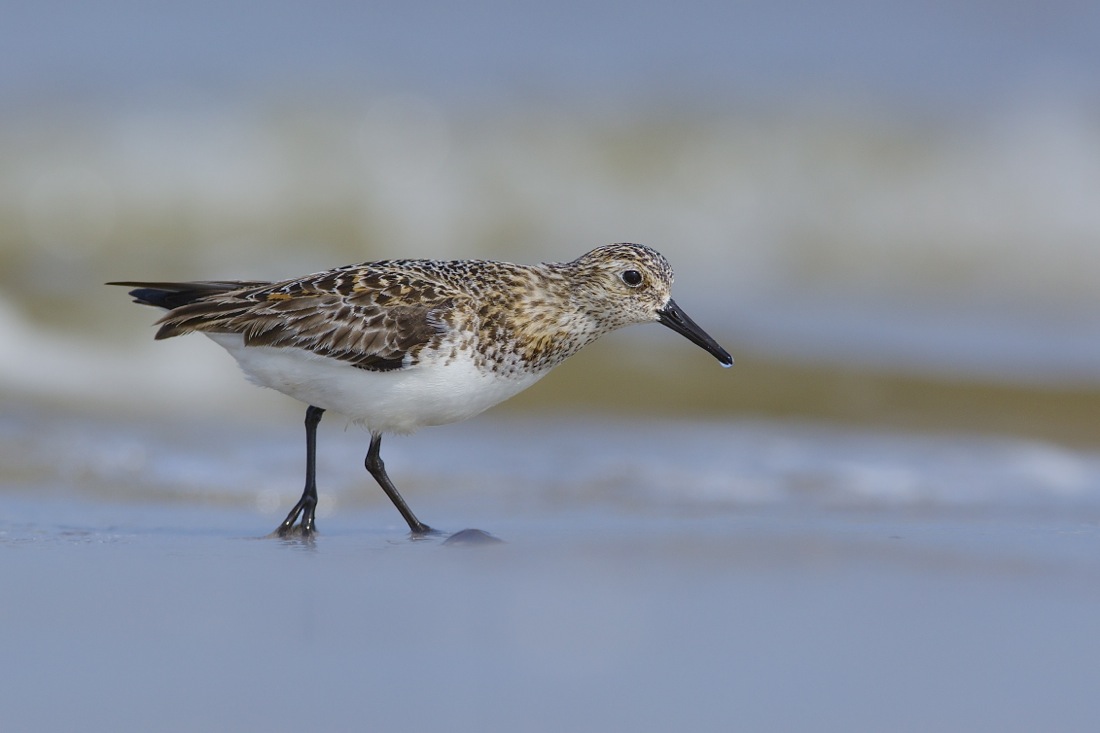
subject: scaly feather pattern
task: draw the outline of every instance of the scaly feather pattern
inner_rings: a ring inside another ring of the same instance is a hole
[[[417,519],[389,479],[380,457],[381,435],[387,432],[403,433],[469,418],[521,391],[603,333],[631,324],[657,321],[692,340],[729,367],[733,359],[671,300],[673,273],[667,261],[657,251],[635,244],[613,244],[596,249],[570,262],[523,265],[481,260],[389,260],[344,267],[282,282],[238,281],[162,283],[125,282],[137,302],[164,308],[157,339],[201,331],[232,354],[250,380],[306,402],[307,470],[302,497],[274,534],[311,536],[315,529],[315,446],[317,426],[325,410],[334,409],[369,428],[372,436],[365,465],[396,506],[415,535],[431,531]]]

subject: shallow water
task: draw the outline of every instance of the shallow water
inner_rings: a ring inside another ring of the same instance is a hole
[[[4,518],[0,526],[0,563],[9,592],[0,608],[6,663],[0,677],[0,702],[8,725],[21,730],[121,730],[268,729],[424,726],[454,730],[729,729],[850,729],[1087,730],[1100,723],[1100,706],[1092,693],[1100,660],[1100,456],[1030,442],[966,436],[858,432],[830,426],[766,421],[631,421],[559,416],[545,420],[488,418],[388,440],[383,449],[391,475],[422,518],[448,532],[476,526],[506,540],[491,546],[448,546],[439,536],[415,542],[360,467],[366,436],[331,420],[320,430],[321,535],[313,542],[261,539],[295,500],[301,477],[300,426],[154,419],[115,420],[23,405],[2,418]]]
[[[383,453],[390,473],[412,502],[484,502],[536,513],[561,505],[574,510],[592,505],[648,514],[737,510],[749,507],[833,507],[867,510],[896,508],[945,512],[999,510],[1071,511],[1079,516],[1100,512],[1100,454],[1038,441],[963,433],[928,433],[850,429],[828,423],[743,419],[681,420],[641,416],[628,419],[552,412],[522,417],[489,414],[461,424],[384,438]],[[0,415],[4,461],[0,474],[6,494],[100,501],[213,505],[252,509],[273,518],[291,505],[301,489],[305,434],[298,415],[274,413],[262,422],[245,417],[142,416],[110,417],[97,413],[38,407],[26,402]],[[385,505],[361,464],[370,436],[333,413],[319,425],[318,469],[322,517],[351,508]]]
[[[1097,731],[1100,641],[1100,288],[1100,174],[1095,3],[883,4],[845,1],[718,6],[533,4],[501,9],[450,4],[302,8],[195,3],[131,10],[25,4],[0,26],[0,173],[0,644],[0,709],[4,730],[560,730]],[[385,441],[387,467],[419,516],[446,533],[416,543],[361,467],[367,437],[328,415],[320,430],[320,536],[312,543],[263,539],[298,497],[303,473],[301,410],[243,386],[229,357],[201,337],[152,342],[153,312],[134,307],[108,279],[284,278],[352,262],[391,257],[486,257],[528,262],[570,259],[599,243],[638,240],[664,251],[677,270],[676,299],[738,359],[730,373],[661,328],[610,335],[501,410],[468,423]],[[503,545],[444,545],[444,536],[469,527],[491,531]]]

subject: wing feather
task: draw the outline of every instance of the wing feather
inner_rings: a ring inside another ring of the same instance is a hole
[[[277,283],[244,282],[192,283],[124,283],[138,288],[130,293],[141,302],[171,309],[159,322],[158,340],[197,331],[212,333],[235,333],[243,335],[246,345],[299,348],[347,362],[362,369],[385,371],[413,365],[423,348],[433,339],[448,332],[452,311],[461,297],[455,287],[432,279],[425,273],[359,266]]]

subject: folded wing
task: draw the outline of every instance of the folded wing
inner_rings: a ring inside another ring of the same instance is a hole
[[[457,295],[448,285],[427,278],[421,273],[376,270],[360,266],[277,283],[250,281],[187,282],[180,283],[120,282],[110,284],[129,286],[135,302],[164,308],[170,311],[159,321],[158,340],[192,332],[242,334],[246,345],[301,349],[349,363],[355,367],[377,371],[400,369],[415,364],[422,349],[435,338],[449,331]]]

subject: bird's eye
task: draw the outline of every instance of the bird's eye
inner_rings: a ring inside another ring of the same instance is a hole
[[[621,274],[621,278],[625,284],[631,287],[637,287],[643,282],[643,276],[639,271],[631,269],[625,271]]]

